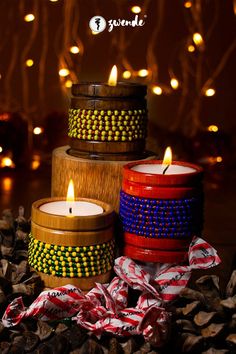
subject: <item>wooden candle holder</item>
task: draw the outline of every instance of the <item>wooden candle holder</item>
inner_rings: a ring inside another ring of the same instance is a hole
[[[40,275],[46,287],[55,287],[68,284],[73,284],[83,290],[89,290],[94,286],[95,282],[104,283],[109,281],[114,258],[114,248],[113,231],[114,215],[113,210],[110,205],[97,200],[82,198],[76,200],[94,203],[102,207],[104,211],[102,214],[89,216],[77,216],[69,217],[50,214],[40,210],[40,206],[46,203],[63,200],[63,198],[55,197],[40,200],[32,204],[32,217],[31,238],[29,246],[29,263]]]
[[[112,160],[91,159],[85,156],[72,156],[69,154],[70,146],[63,146],[53,150],[52,167],[52,183],[51,196],[56,197],[66,195],[68,186],[68,170],[76,187],[77,195],[81,197],[87,197],[101,200],[112,205],[116,212],[119,213],[119,194],[122,183],[122,173],[123,167],[126,161]],[[140,155],[140,160],[144,156],[142,161],[146,163],[150,158],[154,158],[154,156],[146,154],[147,155]]]
[[[96,154],[97,158],[103,158],[107,155],[107,160],[134,160],[139,158],[145,147],[145,142],[147,127],[147,116],[145,94],[146,96],[146,86],[135,84],[117,83],[117,86],[110,86],[104,83],[83,83],[72,85],[72,92],[71,107],[69,111],[69,130],[70,144],[71,148],[69,152],[72,156],[82,157],[87,153],[87,159],[92,155]],[[113,153],[116,157],[111,157]]]

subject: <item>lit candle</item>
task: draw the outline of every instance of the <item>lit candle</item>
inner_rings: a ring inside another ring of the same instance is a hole
[[[170,148],[168,147],[165,152],[164,158],[161,164],[160,161],[156,161],[156,163],[150,164],[151,163],[139,164],[135,165],[132,169],[134,171],[141,172],[139,173],[158,174],[172,175],[181,174],[185,174],[192,173],[196,172],[196,169],[192,167],[187,166],[187,163],[184,163],[178,162],[178,164],[175,162],[172,163],[172,153]]]
[[[58,215],[63,216],[87,216],[98,215],[103,213],[103,211],[102,207],[94,203],[85,201],[75,201],[74,194],[74,187],[73,182],[74,181],[70,180],[68,188],[67,197],[66,201],[62,200],[56,201],[51,201],[47,203],[41,205],[39,209],[44,212],[50,214]]]
[[[108,81],[108,85],[111,86],[116,86],[117,84],[117,67],[115,64],[112,68]]]

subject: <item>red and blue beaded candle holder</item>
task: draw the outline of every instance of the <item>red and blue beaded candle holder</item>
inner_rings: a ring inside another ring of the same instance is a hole
[[[176,169],[173,174],[166,174],[147,172],[140,172],[139,167],[144,165],[144,170],[153,170],[157,165],[159,170],[162,165],[162,161],[156,160],[150,160],[141,165],[141,161],[127,164],[123,167],[123,178],[122,189],[120,195],[120,216],[122,223],[124,234],[124,242],[123,253],[127,256],[140,261],[166,263],[171,263],[182,262],[186,258],[189,245],[193,237],[201,234],[203,223],[203,201],[202,178],[203,171],[201,167],[185,162],[172,162],[172,171]]]

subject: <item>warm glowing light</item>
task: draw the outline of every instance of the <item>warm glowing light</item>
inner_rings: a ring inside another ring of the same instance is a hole
[[[194,52],[195,51],[195,47],[193,45],[189,45],[188,48],[189,53],[190,52]]]
[[[78,54],[80,51],[79,47],[77,46],[71,46],[70,48],[70,52],[74,54]]]
[[[223,158],[221,156],[217,156],[216,158],[216,162],[218,162],[218,163],[223,161]]]
[[[72,179],[70,179],[67,192],[67,196],[66,201],[69,202],[74,202],[75,199],[74,194],[74,184]]]
[[[117,75],[118,75],[117,71],[117,67],[115,64],[112,68],[108,81],[108,85],[111,86],[116,86],[117,84]]]
[[[72,87],[72,81],[70,80],[66,80],[65,85],[65,87],[70,88]]]
[[[165,165],[171,165],[172,161],[172,152],[171,147],[168,146],[165,151],[165,152],[162,164]]]
[[[14,166],[14,164],[12,160],[10,159],[12,158],[7,157],[3,157],[1,161],[1,167],[9,167],[13,168]]]
[[[236,15],[236,0],[233,0],[233,7],[234,15]]]
[[[142,69],[138,71],[138,76],[141,77],[147,77],[149,73],[147,69]]]
[[[152,92],[157,95],[161,95],[163,91],[161,87],[159,86],[155,86],[152,88]]]
[[[39,135],[43,133],[43,128],[41,127],[35,127],[33,130],[33,134],[38,135]]]
[[[92,30],[91,32],[93,35],[97,35],[98,34],[102,32],[96,32]]]
[[[24,20],[27,22],[31,22],[34,21],[35,17],[33,14],[28,14],[24,16]]]
[[[131,72],[128,70],[127,70],[123,72],[122,77],[125,79],[129,79],[131,76]]]
[[[0,153],[3,152],[3,149],[1,145],[0,148]]]
[[[185,1],[184,6],[186,8],[191,8],[192,4],[192,2],[190,1]]]
[[[34,160],[33,160],[31,164],[31,169],[33,170],[37,170],[40,166],[40,161]]]
[[[68,76],[70,72],[69,71],[67,68],[63,68],[59,70],[59,76],[64,77]]]
[[[205,91],[205,96],[209,97],[214,96],[216,91],[214,90],[216,89],[210,88]]]
[[[41,158],[40,155],[36,154],[34,154],[33,157],[31,164],[31,169],[33,170],[37,170],[40,166],[41,162]]]
[[[57,2],[59,0],[48,0],[52,2]]]
[[[132,12],[136,14],[139,14],[141,11],[141,7],[139,6],[133,6],[131,9]]]
[[[32,67],[34,65],[34,61],[31,59],[27,59],[26,62],[25,61],[27,67]]]
[[[9,121],[10,119],[10,114],[6,113],[2,113],[1,115],[0,113],[0,121]]]
[[[179,83],[177,79],[175,78],[173,78],[170,80],[170,84],[172,88],[176,90],[179,86]]]
[[[3,180],[2,187],[5,192],[7,192],[11,191],[13,182],[12,179],[13,178],[7,177],[3,178]]]
[[[200,33],[194,33],[193,35],[193,39],[194,43],[198,46],[203,44],[203,39]]]
[[[209,125],[211,126],[208,126],[207,130],[210,132],[218,132],[219,129],[218,126],[214,125]]]

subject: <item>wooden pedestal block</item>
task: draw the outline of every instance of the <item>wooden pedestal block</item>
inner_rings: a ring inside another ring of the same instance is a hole
[[[52,164],[52,186],[51,193],[53,197],[66,197],[69,180],[71,178],[73,179],[75,187],[75,196],[78,197],[94,198],[105,202],[111,204],[117,213],[119,210],[119,195],[122,183],[122,174],[123,166],[129,161],[117,161],[97,160],[75,157],[68,154],[69,146],[65,146],[57,148],[53,151]],[[153,155],[141,160],[142,161],[153,159]]]

